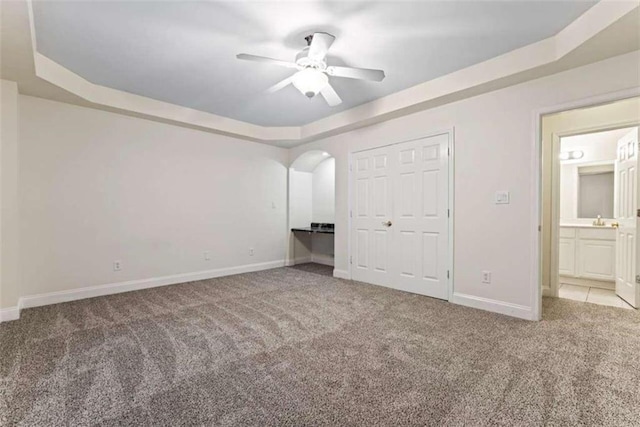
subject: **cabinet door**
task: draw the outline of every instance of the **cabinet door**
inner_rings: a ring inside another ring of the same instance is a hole
[[[580,239],[578,251],[579,261],[579,273],[580,277],[601,280],[611,281],[615,280],[615,241],[603,240],[594,240]]]
[[[559,240],[559,274],[566,276],[575,276],[575,238],[562,238],[562,236]]]

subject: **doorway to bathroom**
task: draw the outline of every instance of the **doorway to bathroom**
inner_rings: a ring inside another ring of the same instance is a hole
[[[570,136],[560,138],[560,213],[559,236],[559,280],[558,297],[580,301],[623,308],[632,308],[631,303],[637,304],[634,294],[627,291],[635,286],[635,244],[636,236],[635,211],[636,198],[634,194],[637,189],[637,128],[623,128],[613,130]],[[621,286],[615,286],[618,278]]]
[[[640,286],[636,266],[639,253],[637,231],[640,225],[638,213],[638,165],[638,146],[640,98],[632,98],[617,102],[544,116],[542,121],[543,143],[543,219],[542,234],[543,256],[542,271],[543,295],[626,309],[640,308]]]

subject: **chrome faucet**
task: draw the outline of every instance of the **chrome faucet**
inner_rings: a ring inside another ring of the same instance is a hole
[[[606,223],[601,217],[601,215],[598,215],[596,220],[593,221],[593,225],[596,226],[605,226],[606,224]]]

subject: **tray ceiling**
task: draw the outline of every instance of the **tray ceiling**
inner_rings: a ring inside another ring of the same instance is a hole
[[[33,5],[39,52],[93,83],[167,102],[263,126],[300,126],[466,67],[554,35],[597,2],[537,1],[507,1],[351,2],[240,2],[59,1],[51,2],[35,1]],[[321,98],[308,100],[291,86],[271,96],[264,93],[265,89],[291,74],[291,70],[238,60],[234,56],[242,51],[291,61],[305,45],[304,36],[315,31],[327,31],[338,37],[328,56],[329,64],[384,69],[388,77],[381,83],[332,78],[331,82],[344,101],[339,107],[329,108]]]

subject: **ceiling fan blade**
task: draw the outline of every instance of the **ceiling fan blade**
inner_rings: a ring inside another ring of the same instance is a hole
[[[320,92],[330,107],[336,106],[342,103],[342,100],[330,84],[327,84]]]
[[[313,34],[312,40],[310,45],[308,54],[308,58],[320,61],[324,59],[329,49],[333,43],[336,38],[328,33],[318,32]]]
[[[381,81],[385,78],[385,74],[383,70],[379,70],[358,68],[347,67],[337,66],[329,66],[326,70],[327,74],[331,76],[348,78],[366,80],[377,81]]]
[[[283,80],[267,89],[266,92],[270,94],[274,93],[282,89],[288,85],[292,82],[293,76],[292,76]]]
[[[281,66],[289,68],[293,68],[297,69],[298,65],[294,63],[265,57],[242,53],[237,55],[237,59],[261,62],[269,64]]]

